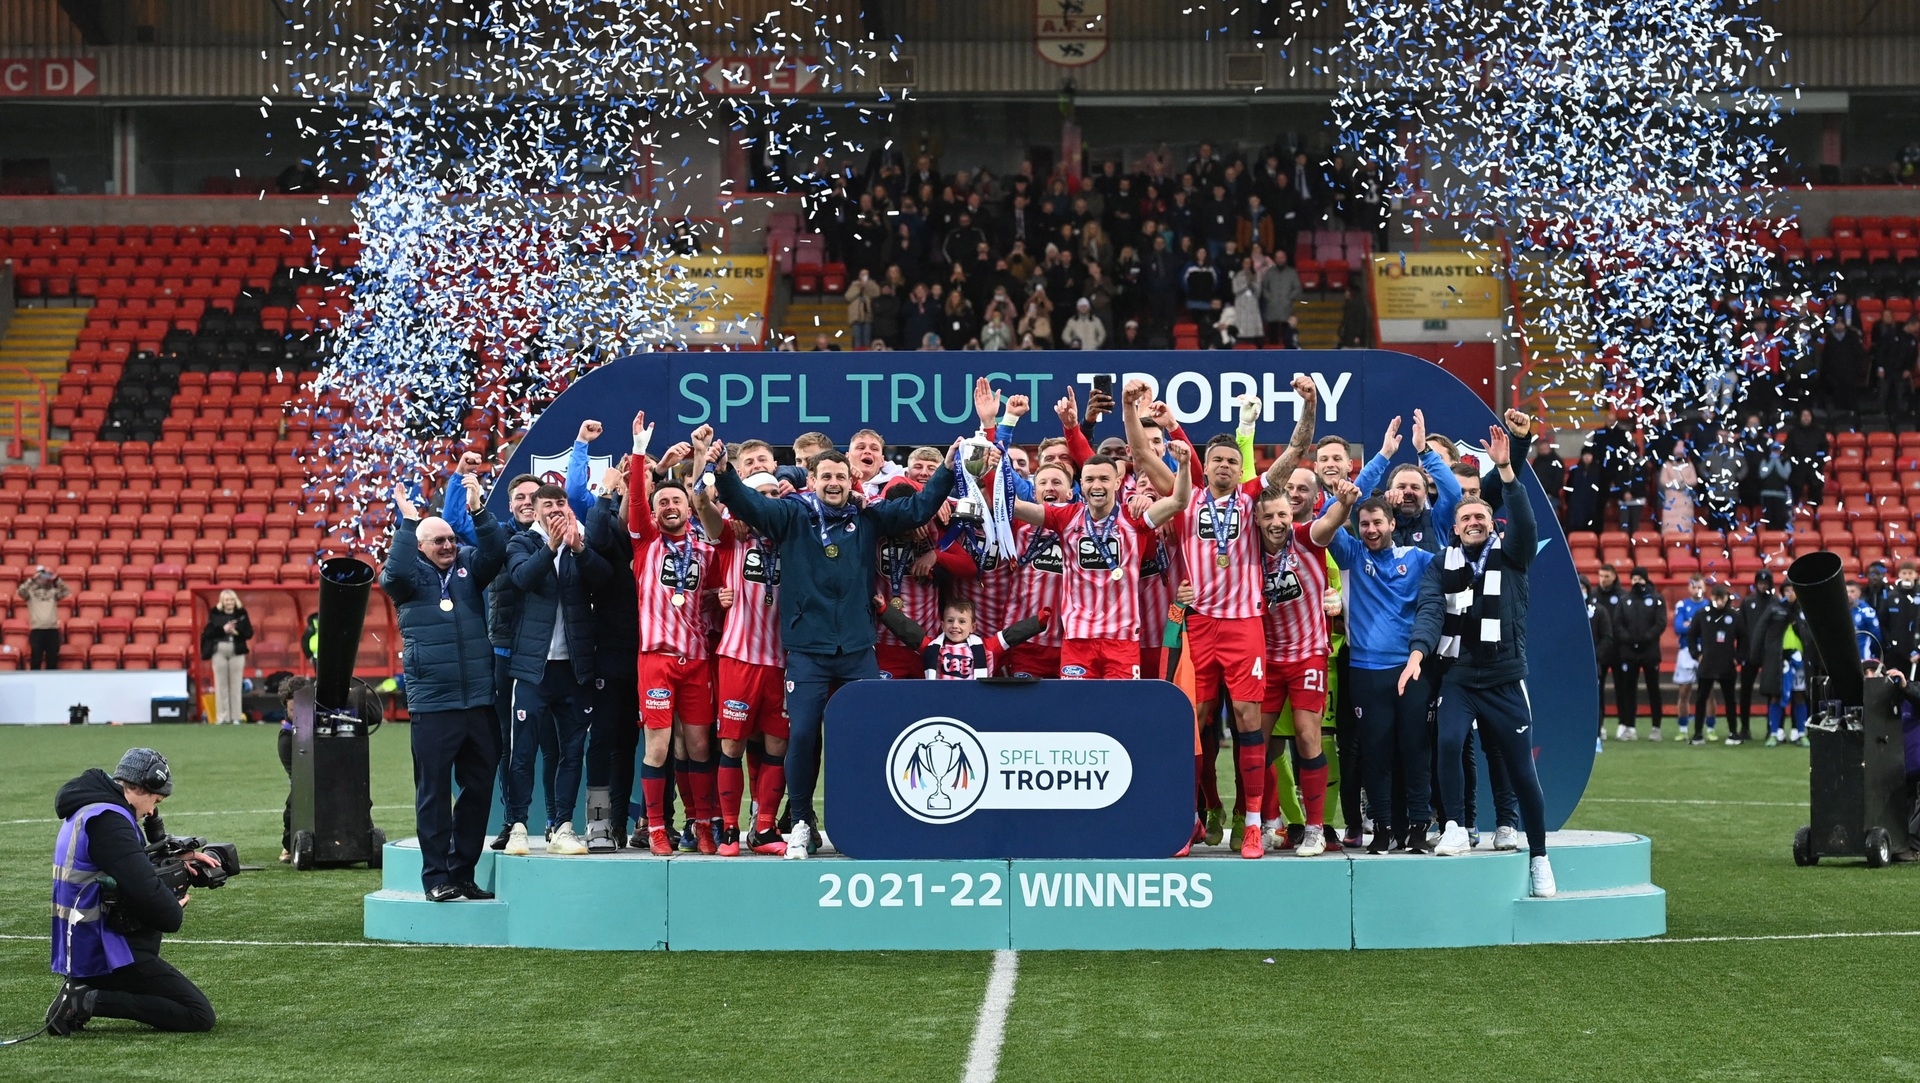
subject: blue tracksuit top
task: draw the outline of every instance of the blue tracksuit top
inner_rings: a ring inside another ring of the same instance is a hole
[[[1688,631],[1694,615],[1711,604],[1708,599],[1697,599],[1685,597],[1675,603],[1673,610],[1672,624],[1674,632],[1679,637],[1683,650],[1686,644]]]
[[[1393,545],[1377,553],[1367,549],[1353,533],[1336,531],[1328,549],[1344,574],[1341,579],[1348,594],[1347,623],[1351,666],[1368,670],[1401,669],[1407,660],[1421,581],[1435,554],[1412,546]]]

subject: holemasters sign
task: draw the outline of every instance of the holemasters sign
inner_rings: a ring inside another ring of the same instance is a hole
[[[1418,253],[1385,253],[1372,256],[1371,270],[1378,317],[1382,320],[1445,320],[1498,319],[1501,315],[1499,285],[1492,260],[1472,252],[1440,252]]]

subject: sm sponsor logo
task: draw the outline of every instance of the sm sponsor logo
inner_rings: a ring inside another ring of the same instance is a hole
[[[937,716],[917,720],[903,728],[892,743],[885,761],[889,791],[900,808],[919,821],[932,824],[956,823],[980,809],[1090,810],[1108,807],[1125,796],[1133,777],[1132,759],[1121,742],[1104,733],[977,731],[957,718]]]

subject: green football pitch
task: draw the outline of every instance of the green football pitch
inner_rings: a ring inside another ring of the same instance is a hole
[[[1641,743],[1608,746],[1571,826],[1644,832],[1654,839],[1654,881],[1669,892],[1669,936],[1648,942],[1392,952],[1022,953],[996,1070],[999,1080],[1668,1080],[1920,1079],[1920,884],[1914,865],[1873,871],[1856,862],[1797,869],[1788,855],[1792,831],[1805,821],[1805,751]],[[284,785],[270,726],[128,728],[0,727],[0,1034],[34,1030],[58,983],[46,967],[53,792],[86,766],[111,766],[128,745],[153,742],[173,759],[177,791],[164,810],[171,831],[237,841],[244,859],[267,868],[193,897],[184,929],[165,954],[206,989],[220,1017],[212,1034],[172,1037],[104,1019],[72,1039],[43,1037],[0,1052],[0,1080],[93,1078],[183,1080],[960,1080],[967,1074],[994,958],[986,953],[759,954],[626,954],[380,946],[360,939],[361,898],[379,878],[365,869],[297,873],[275,862]],[[411,779],[404,728],[374,737],[374,817],[396,838],[411,833]],[[1288,921],[1289,898],[1272,899],[1272,922]],[[741,899],[739,921],[756,921],[751,899]]]

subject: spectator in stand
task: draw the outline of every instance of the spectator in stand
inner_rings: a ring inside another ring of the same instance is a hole
[[[915,283],[903,309],[902,331],[904,348],[923,349],[926,336],[935,333],[940,319],[940,307],[932,300],[927,283]]]
[[[816,335],[812,348],[813,352],[843,352],[841,347],[836,343],[823,331]]]
[[[851,326],[853,349],[864,349],[870,345],[873,337],[873,308],[875,299],[879,296],[880,287],[866,268],[861,268],[848,287],[845,294],[848,304],[848,320]]]
[[[1718,431],[1718,440],[1705,451],[1702,473],[1704,502],[1706,509],[1704,521],[1709,530],[1725,531],[1733,527],[1735,507],[1747,473],[1747,463],[1731,432],[1723,428]]]
[[[1045,288],[1037,286],[1028,298],[1025,309],[1016,328],[1016,332],[1023,340],[1031,336],[1037,349],[1051,349],[1053,340],[1052,322],[1053,306]]]
[[[1192,262],[1187,265],[1182,274],[1182,288],[1188,313],[1203,324],[1209,324],[1212,318],[1213,302],[1221,299],[1220,294],[1222,283],[1206,249],[1198,246],[1194,251]]]
[[[870,345],[880,345],[897,349],[900,345],[902,329],[902,304],[894,284],[890,281],[881,283],[877,295],[872,299],[870,313],[871,318]]]
[[[1138,320],[1128,320],[1123,326],[1119,335],[1113,343],[1113,348],[1131,350],[1158,348],[1142,334]]]
[[[1256,192],[1247,197],[1246,204],[1237,221],[1235,238],[1241,251],[1251,251],[1256,248],[1269,252],[1274,251],[1275,235],[1274,223],[1271,211],[1263,203],[1261,195]]]
[[[1178,308],[1183,281],[1182,269],[1176,256],[1169,248],[1166,236],[1157,233],[1152,236],[1151,249],[1141,264],[1149,320],[1154,327],[1164,329],[1172,326]]]
[[[1787,530],[1789,522],[1789,509],[1794,497],[1792,480],[1794,469],[1789,463],[1785,448],[1779,442],[1772,442],[1758,466],[1759,493],[1764,525],[1768,530]]]
[[[211,664],[214,679],[216,724],[241,723],[247,720],[242,705],[242,693],[248,647],[253,631],[249,618],[236,592],[223,589],[216,604],[210,611],[200,638],[200,657]]]
[[[1280,326],[1294,319],[1297,304],[1305,293],[1297,271],[1289,263],[1285,250],[1274,250],[1269,260],[1262,252],[1262,258],[1267,264],[1259,275],[1259,308],[1270,341],[1277,340],[1280,335]]]
[[[1620,600],[1615,610],[1615,629],[1619,658],[1619,675],[1616,679],[1616,694],[1619,707],[1615,739],[1634,740],[1637,736],[1638,683],[1644,677],[1648,698],[1650,723],[1649,740],[1659,741],[1665,707],[1660,683],[1661,638],[1668,624],[1664,598],[1653,588],[1646,567],[1634,567],[1631,574],[1631,589]]]
[[[1829,407],[1840,418],[1849,423],[1857,422],[1857,401],[1863,380],[1867,373],[1867,355],[1858,330],[1844,315],[1851,306],[1845,305],[1845,295],[1837,292],[1834,296],[1833,319],[1821,344],[1818,365]]]
[[[943,305],[938,334],[942,347],[947,350],[961,350],[974,340],[979,326],[970,304],[961,290],[951,289],[947,294]]]
[[[1231,273],[1230,281],[1235,315],[1235,330],[1239,341],[1257,344],[1267,341],[1267,327],[1263,317],[1257,285],[1257,273],[1251,259]]]
[[[1659,474],[1659,488],[1661,497],[1660,516],[1661,532],[1667,534],[1690,534],[1695,527],[1695,492],[1699,478],[1684,441],[1676,441]]]
[[[72,595],[72,589],[47,566],[43,564],[36,566],[34,575],[19,585],[15,594],[28,602],[29,668],[33,670],[54,670],[58,668],[62,637],[58,604]]]
[[[987,321],[981,329],[978,342],[981,349],[990,351],[1011,349],[1014,344],[1014,328],[1006,321],[1001,310],[993,307],[989,312]]]
[[[1090,301],[1084,297],[1077,300],[1075,315],[1068,320],[1063,330],[1062,345],[1067,348],[1079,350],[1097,350],[1105,345],[1106,329],[1092,313]]]
[[[1874,365],[1881,389],[1881,405],[1892,430],[1898,432],[1912,420],[1911,413],[1914,396],[1913,378],[1920,367],[1920,317],[1912,317],[1898,325],[1889,320],[1883,322],[1874,342]]]
[[[1612,423],[1595,431],[1587,440],[1586,449],[1591,451],[1597,470],[1600,504],[1596,524],[1602,524],[1606,505],[1618,501],[1620,505],[1620,521],[1623,529],[1630,533],[1632,528],[1627,523],[1631,493],[1642,481],[1639,455],[1625,410],[1616,410]]]
[[[1341,321],[1338,330],[1338,343],[1341,348],[1371,348],[1373,344],[1373,322],[1372,315],[1360,287],[1350,280],[1343,290],[1343,304]],[[1533,446],[1536,452],[1546,449],[1549,444],[1542,442]],[[1294,273],[1297,281],[1297,273],[1288,268],[1289,273]],[[1556,487],[1549,492],[1558,492]]]
[[[1529,464],[1549,501],[1557,509],[1560,505],[1561,496],[1565,481],[1566,470],[1551,439],[1544,438],[1533,443],[1529,450]]]
[[[1817,505],[1822,501],[1824,493],[1824,467],[1830,456],[1827,434],[1814,423],[1813,411],[1803,408],[1786,436],[1784,451],[1790,468],[1791,498],[1793,502]]]
[[[1603,504],[1602,473],[1593,450],[1590,446],[1581,450],[1579,461],[1567,472],[1565,486],[1566,524],[1568,531],[1600,532]]]

